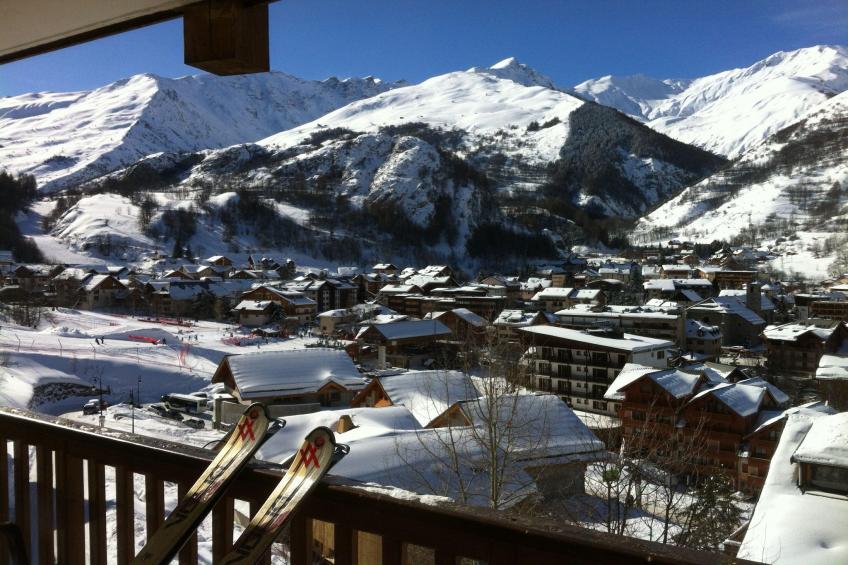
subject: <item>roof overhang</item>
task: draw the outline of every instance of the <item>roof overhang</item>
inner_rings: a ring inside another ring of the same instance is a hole
[[[268,4],[274,0],[28,0],[19,2],[3,2],[0,11],[0,64],[6,63],[176,18],[184,17],[185,64],[216,74],[232,74],[269,71]]]

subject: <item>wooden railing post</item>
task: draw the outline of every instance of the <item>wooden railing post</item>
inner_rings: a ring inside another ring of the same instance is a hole
[[[335,565],[353,565],[355,561],[354,556],[355,545],[354,542],[354,531],[349,526],[341,524],[334,524],[334,539],[333,543],[334,551]]]
[[[0,436],[0,522],[8,521],[9,513],[9,504],[8,489],[9,485],[8,466],[8,443],[6,437]]]
[[[213,510],[212,517],[212,550],[213,562],[216,562],[227,555],[232,548],[233,542],[234,508],[234,500],[229,497],[225,497],[217,503]]]
[[[154,532],[160,527],[164,520],[164,482],[151,474],[145,475],[145,505],[146,527],[146,539],[150,539]]]
[[[195,565],[197,562],[197,535],[195,532],[180,552],[179,555],[179,565]],[[178,496],[180,499],[184,498],[191,485],[180,483],[178,486]]]
[[[53,459],[52,452],[41,446],[36,446],[37,486],[38,559],[40,563],[49,564],[54,563],[54,512],[53,489]]]
[[[56,451],[57,469],[56,476],[57,486],[56,497],[58,542],[57,549],[57,563],[83,563],[85,558],[84,511],[83,462],[81,458]]]
[[[92,563],[105,563],[107,559],[106,520],[105,479],[105,466],[101,463],[88,459],[87,466],[88,500],[89,522],[88,521],[90,552]]]
[[[400,540],[387,536],[382,536],[382,565],[401,565],[403,562],[403,544]]]
[[[312,563],[313,551],[313,539],[312,520],[306,516],[304,512],[300,511],[295,513],[292,519],[290,535],[290,560],[293,565],[308,565]]]
[[[263,505],[264,501],[251,500],[249,504],[249,514],[248,518],[250,518],[256,514],[261,507]],[[271,548],[269,548],[256,564],[261,565],[271,565]]]
[[[115,468],[116,482],[116,516],[118,555],[118,565],[128,564],[135,557],[134,494],[134,473],[125,466],[119,466]]]
[[[14,456],[14,496],[15,516],[14,520],[21,532],[26,552],[28,557],[32,556],[30,528],[30,502],[29,481],[30,477],[29,458],[29,446],[21,441],[14,441],[13,452]]]

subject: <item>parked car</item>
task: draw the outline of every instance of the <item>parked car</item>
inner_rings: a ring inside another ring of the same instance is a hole
[[[102,402],[97,399],[90,399],[83,405],[82,411],[84,415],[91,415],[100,413],[101,408],[105,410],[108,406],[108,402],[104,400]]]
[[[169,408],[163,403],[155,403],[148,406],[148,410],[160,416],[161,417],[171,419],[177,421],[183,421],[183,415],[179,412],[175,410]]]
[[[204,429],[205,425],[204,421],[198,418],[190,417],[185,419],[181,422],[185,425],[195,429]]]

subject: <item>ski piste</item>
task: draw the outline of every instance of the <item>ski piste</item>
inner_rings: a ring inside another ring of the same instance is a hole
[[[265,553],[288,521],[292,513],[304,498],[317,484],[334,462],[336,444],[333,432],[325,427],[318,427],[311,431],[306,437],[284,476],[234,544],[233,549],[220,563],[227,564],[255,564]]]
[[[177,505],[173,511],[145,545],[133,561],[134,564],[160,564],[170,562],[188,540],[224,493],[241,468],[251,459],[266,437],[266,433],[272,421],[261,403],[254,403],[247,408],[236,425],[230,432],[224,445],[214,459]]]

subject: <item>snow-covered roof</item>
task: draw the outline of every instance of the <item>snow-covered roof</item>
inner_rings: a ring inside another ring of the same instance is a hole
[[[476,398],[480,395],[468,375],[460,371],[411,371],[391,376],[379,377],[380,385],[394,405],[405,406],[422,427],[427,426],[432,420],[445,412],[450,406],[459,401]]]
[[[549,326],[533,326],[518,329],[527,333],[566,340],[576,341],[608,348],[633,352],[650,351],[675,347],[671,341],[624,333],[621,338],[605,336],[599,333],[590,333],[585,331]]]
[[[342,350],[318,348],[288,350],[252,353],[225,357],[241,398],[247,400],[258,397],[298,395],[316,391],[332,382],[351,390],[361,389],[365,383],[350,357]]]
[[[778,405],[782,405],[789,402],[790,399],[788,395],[774,385],[759,377],[754,377],[738,381],[738,384],[743,385],[755,386],[766,389]]]
[[[693,393],[701,377],[699,372],[689,372],[681,369],[673,368],[659,370],[655,368],[633,363],[627,363],[608,388],[604,395],[605,398],[613,400],[624,400],[623,389],[644,377],[648,377],[672,396],[678,399],[683,398]]]
[[[236,310],[263,311],[269,308],[273,303],[272,301],[243,300],[232,309]]]
[[[793,323],[789,323],[775,326],[768,326],[763,332],[764,337],[770,340],[779,341],[795,341],[800,337],[807,334],[812,334],[822,340],[827,340],[834,331],[835,327],[825,328],[814,325],[809,325]]]
[[[111,275],[105,274],[98,274],[96,275],[92,275],[90,276],[82,282],[81,289],[86,292],[90,292],[94,290],[105,281],[108,279],[113,278]]]
[[[692,339],[715,340],[721,340],[721,332],[719,327],[705,324],[696,320],[690,319],[686,319],[686,337]]]
[[[821,496],[801,490],[797,485],[797,466],[791,458],[815,423],[836,417],[817,410],[802,409],[788,417],[775,452],[772,458],[764,485],[738,553],[737,557],[760,562],[782,564],[826,565],[848,562],[848,501],[839,497]],[[848,438],[842,436],[842,446],[848,445]],[[845,423],[846,414],[842,414],[841,422]]]
[[[848,380],[848,339],[845,339],[840,345],[836,352],[824,354],[820,359],[816,374],[816,378],[825,380],[834,379],[844,379]]]
[[[494,322],[495,325],[524,326],[529,325],[538,316],[538,312],[526,312],[522,310],[514,309],[504,309],[498,316]]]
[[[643,282],[643,286],[645,290],[659,290],[665,292],[672,292],[678,289],[690,289],[694,288],[701,289],[705,289],[712,288],[712,283],[706,279],[651,279]]]
[[[744,320],[753,325],[765,325],[765,320],[752,310],[743,305],[745,304],[734,297],[714,297],[692,307],[692,311],[714,311],[723,314],[731,314],[739,316]]]
[[[696,394],[690,402],[693,402],[706,395],[711,395],[715,397],[740,416],[744,417],[749,416],[758,412],[766,392],[763,387],[728,383],[722,383],[704,389]]]
[[[570,287],[548,287],[535,294],[532,299],[533,301],[556,300],[566,299],[570,296],[574,289]]]
[[[826,465],[848,468],[848,412],[843,412],[815,420],[791,458],[792,462]],[[845,510],[848,512],[848,505]]]
[[[675,303],[669,303],[668,305],[661,307],[617,305],[607,305],[602,309],[593,310],[596,306],[589,304],[577,304],[569,308],[563,309],[555,312],[556,316],[560,316],[564,317],[571,316],[602,318],[651,318],[669,320],[673,320],[678,318],[679,308]]]
[[[747,291],[743,289],[742,290],[736,289],[724,289],[719,292],[719,297],[736,297],[744,302],[747,295]],[[775,305],[767,295],[760,294],[760,300],[761,304],[760,307],[762,311],[769,311],[775,309]]]
[[[549,394],[497,394],[484,396],[459,403],[463,412],[477,429],[487,429],[494,421],[498,421],[498,430],[510,430],[512,447],[520,459],[527,459],[559,457],[582,453],[598,452],[605,449],[604,445],[559,397]]]
[[[488,325],[487,320],[466,308],[456,308],[451,310],[454,314],[466,322],[477,327],[484,327]],[[434,315],[433,318],[438,320],[439,316]]]
[[[437,320],[405,320],[379,324],[370,325],[383,336],[386,340],[394,340],[424,337],[442,336],[451,334],[451,330],[441,322]],[[367,331],[368,327],[361,330],[357,336],[357,339]]]

